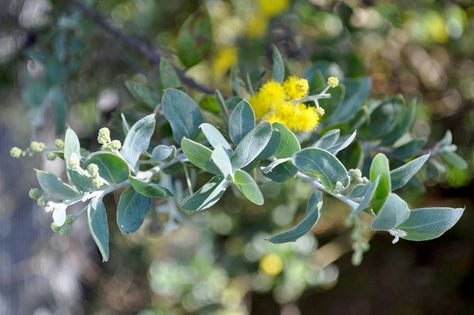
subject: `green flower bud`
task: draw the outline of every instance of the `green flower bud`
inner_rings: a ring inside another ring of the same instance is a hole
[[[41,193],[39,189],[37,188],[31,188],[29,191],[29,197],[34,200],[38,200],[41,196]]]
[[[99,176],[99,168],[97,164],[93,163],[92,163],[87,166],[87,170],[91,178],[95,178]]]
[[[31,151],[36,152],[42,152],[44,150],[45,146],[46,145],[42,142],[33,141],[30,143],[30,147]]]
[[[98,176],[99,177],[96,177],[92,178],[91,182],[94,188],[101,188],[105,183],[103,179],[102,178]]]
[[[97,139],[99,144],[107,144],[111,142],[110,134],[110,130],[108,128],[104,127],[105,128],[101,128],[98,133],[98,137]]]
[[[56,159],[56,154],[52,152],[48,152],[47,157],[48,160],[52,161]]]
[[[21,149],[17,147],[13,147],[12,149],[11,147],[10,153],[11,157],[16,158],[20,158],[22,154],[23,153]]]
[[[362,178],[362,174],[360,170],[358,169],[350,169],[348,172],[349,177],[353,180],[358,181]]]
[[[54,142],[55,146],[60,149],[63,148],[64,148],[64,143],[62,139],[56,139]]]
[[[43,208],[47,205],[48,201],[48,199],[46,197],[42,196],[38,198],[37,201],[38,206],[43,207]]]

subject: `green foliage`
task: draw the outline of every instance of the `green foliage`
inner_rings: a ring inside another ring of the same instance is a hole
[[[151,205],[151,198],[142,194],[142,192],[148,191],[141,185],[137,185],[135,180],[135,184],[132,183],[132,187],[129,188],[121,194],[119,202],[117,206],[117,224],[120,230],[123,235],[129,234],[135,232],[142,224],[148,212]],[[141,192],[138,192],[134,189],[134,185],[140,187]]]
[[[296,225],[291,229],[287,231],[280,233],[269,238],[269,241],[273,243],[280,243],[293,242],[300,238],[309,232],[315,225],[319,219],[321,210],[323,205],[322,193],[319,191],[314,191],[310,197],[307,204],[305,217]]]
[[[454,225],[462,214],[462,209],[430,208],[411,210],[400,194],[392,193],[410,183],[421,185],[428,172],[418,172],[427,164],[441,169],[451,166],[463,169],[467,165],[457,153],[450,132],[426,154],[426,139],[415,139],[409,131],[414,122],[415,105],[398,96],[379,101],[369,99],[371,83],[367,77],[345,78],[340,85],[335,77],[328,84],[324,78],[330,72],[328,63],[316,63],[307,73],[310,89],[318,91],[297,101],[315,107],[322,119],[321,128],[307,133],[293,132],[283,120],[269,123],[267,115],[258,121],[247,96],[253,91],[252,77],[248,74],[245,85],[236,67],[231,74],[231,85],[235,95],[224,98],[220,92],[203,97],[215,105],[200,108],[189,94],[174,88],[183,86],[173,65],[163,60],[160,66],[161,85],[165,91],[153,91],[144,85],[127,81],[126,86],[139,102],[145,103],[155,112],[130,125],[123,114],[119,117],[126,140],[119,152],[120,142],[110,140],[110,130],[102,128],[98,135],[103,150],[82,157],[78,136],[70,128],[66,132],[63,150],[54,149],[55,155],[64,156],[69,182],[64,182],[50,173],[37,171],[38,181],[46,196],[60,202],[47,205],[60,225],[54,227],[59,232],[68,230],[73,221],[63,222],[65,208],[80,201],[86,202],[90,231],[106,262],[108,258],[109,227],[102,198],[109,193],[120,193],[116,216],[118,228],[123,235],[135,232],[143,225],[155,199],[165,200],[168,216],[177,218],[180,211],[190,215],[210,208],[218,203],[231,185],[236,196],[259,206],[264,204],[267,193],[263,184],[284,187],[285,182],[301,181],[310,185],[311,191],[304,218],[293,227],[268,239],[272,243],[294,242],[311,231],[320,218],[323,207],[323,194],[330,195],[350,208],[350,218],[354,223],[354,247],[358,262],[368,246],[361,233],[366,230],[389,232],[397,239],[423,240],[437,237]],[[178,58],[189,68],[204,59],[209,52],[209,16],[205,9],[201,9],[185,22],[180,31],[177,44]],[[290,74],[278,49],[273,47],[273,81],[282,82]],[[363,215],[370,217],[370,224],[361,223]],[[156,124],[161,137],[154,136]],[[155,96],[162,94],[160,106]],[[321,107],[329,109],[323,117]],[[389,164],[399,166],[391,171]],[[276,95],[266,95],[269,100]],[[151,143],[158,138],[160,143]]]
[[[101,198],[92,199],[87,208],[87,213],[89,230],[102,256],[102,259],[105,263],[109,258],[109,231],[107,217],[107,212]]]
[[[199,127],[203,122],[203,117],[196,103],[188,95],[181,91],[174,89],[166,89],[163,95],[162,102],[163,111],[166,118],[169,122],[173,131],[173,135],[176,143],[180,144],[184,136],[190,139],[197,137],[199,131]]]
[[[210,16],[205,6],[202,6],[185,21],[181,27],[178,35],[176,47],[178,56],[182,63],[188,68],[194,66],[208,56],[212,47],[212,30]]]

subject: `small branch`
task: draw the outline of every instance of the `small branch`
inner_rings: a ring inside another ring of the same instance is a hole
[[[90,8],[79,0],[62,0],[72,4],[77,7],[80,11],[92,21],[112,36],[143,55],[153,64],[159,65],[162,57],[153,46],[153,45],[148,42],[141,40],[123,32],[123,31],[113,26],[104,16]],[[173,66],[181,80],[185,85],[210,95],[214,90],[197,82],[193,79],[185,75],[184,71],[174,66]]]
[[[334,191],[329,190],[325,187],[318,181],[298,171],[297,176],[300,178],[310,184],[315,188],[328,194],[343,202],[349,206],[354,210],[355,209],[359,206],[359,204],[350,199],[345,196],[338,193],[332,192]]]

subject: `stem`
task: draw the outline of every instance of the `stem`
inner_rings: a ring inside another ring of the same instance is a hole
[[[186,181],[188,188],[189,192],[191,195],[193,194],[192,185],[191,179],[187,168],[185,164],[183,163],[182,163],[186,179]]]
[[[298,171],[297,176],[306,182],[310,184],[315,188],[328,194],[345,203],[349,206],[354,210],[359,206],[359,204],[341,194],[333,192],[334,191],[329,190],[322,184],[317,180],[310,177]]]

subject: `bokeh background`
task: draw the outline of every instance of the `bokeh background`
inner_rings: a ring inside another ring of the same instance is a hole
[[[116,0],[106,1],[76,0],[0,0],[0,314],[223,314],[227,315],[260,314],[474,314],[474,235],[472,228],[474,141],[474,2],[470,0],[367,1],[295,0],[212,0],[206,1]],[[323,218],[313,233],[290,245],[273,245],[264,241],[268,233],[295,220],[297,210],[304,207],[304,185],[278,188],[267,187],[268,202],[264,208],[254,208],[229,196],[213,210],[180,227],[161,224],[159,213],[133,236],[124,238],[112,230],[110,262],[103,264],[88,233],[85,220],[78,220],[68,236],[62,237],[49,230],[50,218],[26,196],[36,180],[31,168],[41,166],[59,174],[63,171],[61,163],[37,157],[15,160],[8,155],[14,144],[25,148],[32,139],[52,143],[63,131],[66,123],[74,128],[85,146],[93,145],[97,130],[104,125],[113,127],[118,113],[124,112],[131,117],[152,111],[144,104],[138,104],[126,90],[124,80],[133,79],[158,88],[159,67],[142,54],[111,35],[97,20],[103,19],[125,34],[151,43],[160,54],[179,64],[173,56],[178,28],[201,5],[206,5],[212,18],[213,46],[209,59],[187,70],[186,74],[205,85],[229,93],[228,72],[238,62],[242,69],[270,68],[272,44],[278,46],[294,73],[302,72],[315,62],[337,64],[347,76],[372,76],[374,98],[402,93],[407,99],[418,98],[417,120],[413,128],[416,134],[439,140],[447,129],[451,129],[460,153],[469,163],[468,169],[453,168],[428,184],[425,193],[404,192],[416,206],[442,205],[466,208],[465,214],[455,227],[440,239],[421,243],[401,241],[393,246],[388,235],[375,234],[361,264],[355,267],[351,260],[350,231],[342,220],[348,210],[335,202],[324,208]],[[92,10],[84,12],[84,5]]]

